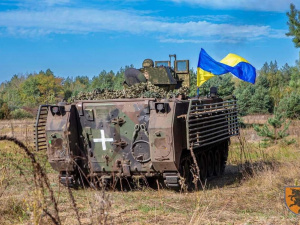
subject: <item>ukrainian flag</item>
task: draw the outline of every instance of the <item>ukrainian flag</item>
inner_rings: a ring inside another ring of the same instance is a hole
[[[204,49],[201,49],[199,56],[197,71],[197,86],[200,86],[209,79],[217,75],[221,75],[225,74],[229,72],[231,73],[240,79],[254,84],[256,79],[256,69],[245,59],[237,55],[231,53],[229,54],[219,62],[216,61],[208,55]]]

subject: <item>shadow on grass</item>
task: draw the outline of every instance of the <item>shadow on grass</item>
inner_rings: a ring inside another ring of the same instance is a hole
[[[234,165],[227,165],[225,171],[223,175],[207,181],[207,185],[208,189],[222,188],[228,186],[230,186],[235,187],[240,185],[245,181],[254,177],[265,171],[270,170],[274,171],[275,169],[279,167],[280,163],[277,161],[261,161],[263,160],[255,162],[254,163],[246,162],[242,164]]]

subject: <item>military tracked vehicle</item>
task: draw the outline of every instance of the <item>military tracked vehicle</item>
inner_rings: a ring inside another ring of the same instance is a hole
[[[205,97],[188,97],[187,93],[181,90],[190,86],[189,65],[189,60],[176,60],[176,55],[170,55],[170,60],[153,62],[149,59],[144,60],[142,68],[137,70],[132,68],[125,71],[124,90],[117,92],[101,90],[97,90],[91,95],[82,95],[70,103],[62,102],[55,105],[41,105],[38,111],[35,128],[35,140],[36,150],[46,149],[49,162],[54,169],[59,172],[61,182],[72,187],[85,179],[94,185],[114,184],[121,178],[132,179],[153,179],[163,180],[167,187],[177,189],[185,183],[188,187],[192,187],[197,176],[204,180],[208,178],[221,175],[224,171],[227,159],[230,137],[239,134],[236,99],[232,96],[219,98],[215,88],[211,88],[211,93]],[[139,90],[141,84],[145,90]],[[149,86],[153,87],[149,93]],[[115,96],[111,100],[109,96]]]

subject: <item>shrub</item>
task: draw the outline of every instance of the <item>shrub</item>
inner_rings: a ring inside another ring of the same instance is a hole
[[[287,122],[283,115],[276,112],[275,113],[273,117],[268,119],[267,123],[265,124],[261,127],[257,125],[254,125],[254,129],[260,137],[265,137],[265,139],[263,141],[265,146],[266,145],[269,143],[267,143],[268,141],[275,142],[275,144],[277,144],[277,140],[282,139],[288,136],[289,135],[287,132],[290,122],[291,121]],[[283,125],[283,129],[282,127]]]
[[[11,118],[16,119],[32,118],[33,118],[32,114],[28,112],[23,109],[17,109],[11,112]]]
[[[2,104],[0,108],[0,119],[10,119],[11,115],[11,111],[6,102],[2,102]]]

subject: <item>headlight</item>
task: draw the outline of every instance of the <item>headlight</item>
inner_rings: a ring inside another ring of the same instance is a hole
[[[168,103],[164,103],[159,102],[155,103],[155,108],[157,113],[168,113],[169,106]]]
[[[156,105],[157,107],[155,108],[159,111],[162,111],[164,107],[164,104],[162,103],[160,103]]]
[[[51,109],[52,114],[59,114],[59,107],[57,106],[53,106]]]

